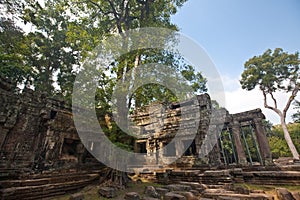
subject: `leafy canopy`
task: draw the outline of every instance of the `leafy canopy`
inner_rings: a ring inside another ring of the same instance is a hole
[[[273,51],[269,49],[259,56],[255,56],[247,61],[245,64],[245,69],[242,74],[242,78],[240,82],[243,89],[251,90],[258,86],[263,91],[267,93],[271,93],[278,90],[282,90],[286,92],[290,92],[294,89],[296,85],[299,87],[300,81],[300,73],[299,66],[300,62],[299,57],[299,53],[289,54],[285,52],[280,48],[277,48]]]

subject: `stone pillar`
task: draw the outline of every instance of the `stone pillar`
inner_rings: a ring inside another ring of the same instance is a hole
[[[212,162],[210,163],[214,163],[215,165],[219,165],[223,162],[221,162],[221,157],[220,152],[221,154],[221,149],[219,145],[218,139],[220,134],[222,130],[223,129],[219,127],[221,126],[215,125],[209,125],[212,126],[212,139],[213,143],[212,144],[213,146],[211,152],[212,152],[211,159],[214,159],[210,161]]]
[[[183,145],[182,138],[181,140],[179,139],[178,138],[175,142],[175,148],[176,156],[180,156],[184,153],[183,148],[184,150],[184,143]]]
[[[234,140],[235,145],[238,159],[238,163],[242,165],[246,165],[247,163],[247,161],[244,149],[242,144],[240,135],[241,135],[240,127],[240,123],[238,121],[234,121],[232,127],[232,129]]]
[[[134,144],[134,151],[135,153],[139,153],[139,149],[137,141],[135,141]]]
[[[164,146],[163,142],[161,140],[159,143],[159,157],[162,158],[163,158],[164,154],[163,150]]]
[[[147,156],[151,156],[151,154],[150,150],[151,152],[149,139],[147,139],[146,144],[146,150],[147,154],[146,152]]]
[[[255,118],[254,120],[255,128],[255,132],[257,140],[259,147],[260,153],[262,157],[262,159],[265,165],[267,165],[271,163],[272,162],[272,158],[270,148],[267,137],[265,131],[265,130],[262,123],[262,119],[260,118]]]

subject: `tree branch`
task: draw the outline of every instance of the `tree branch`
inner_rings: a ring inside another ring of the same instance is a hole
[[[274,103],[275,108],[277,109],[278,108],[276,99],[274,97],[272,92],[269,92],[269,94],[270,94],[272,99]]]
[[[125,8],[124,20],[126,28],[129,29],[129,22],[130,18],[129,13],[129,4],[130,0],[128,0],[126,5]]]
[[[293,91],[292,92],[291,96],[290,96],[288,101],[283,111],[283,115],[285,119],[286,115],[286,114],[292,102],[295,98],[299,90],[299,84],[295,84],[295,87]]]
[[[112,9],[112,11],[116,20],[117,28],[120,34],[123,33],[122,26],[121,27],[120,17],[116,10],[114,5],[112,1],[111,0],[107,0],[109,3]]]
[[[84,3],[88,4],[89,3],[93,5],[99,9],[101,13],[105,15],[112,14],[114,13],[111,11],[104,12],[101,6],[102,5],[100,5],[95,2],[91,0],[85,0],[83,1],[78,1],[73,3],[77,4],[81,4]]]
[[[272,110],[278,114],[279,116],[282,115],[281,111],[279,109],[268,105],[267,100],[267,96],[266,92],[262,90],[262,91],[264,98],[264,107]]]

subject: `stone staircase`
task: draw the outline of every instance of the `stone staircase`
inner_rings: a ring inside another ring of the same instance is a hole
[[[9,200],[18,199],[43,199],[61,195],[78,190],[90,184],[99,179],[101,171],[95,171],[80,171],[56,172],[41,174],[28,175],[25,177],[19,177],[19,179],[10,180],[6,180],[0,181],[0,195],[1,199]]]
[[[245,182],[253,184],[268,185],[300,185],[300,171],[253,171],[249,172],[243,172],[243,177]]]
[[[183,181],[188,182],[196,182],[205,184],[210,185],[224,185],[234,183],[244,183],[264,185],[300,185],[300,165],[294,164],[295,165],[283,166],[272,166],[256,168],[252,167],[248,168],[217,169],[212,170],[201,170],[189,169],[191,170],[183,169],[172,169],[164,171],[156,171],[156,182],[164,184],[178,183]]]

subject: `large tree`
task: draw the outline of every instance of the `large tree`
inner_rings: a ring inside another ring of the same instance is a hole
[[[9,19],[1,18],[1,28],[0,32],[1,38],[0,54],[1,58],[1,62],[0,73],[5,76],[11,79],[15,85],[24,85],[32,87],[37,91],[45,92],[49,95],[57,95],[61,96],[70,104],[72,88],[76,73],[74,66],[79,65],[79,50],[77,45],[68,40],[67,34],[69,30],[68,28],[71,23],[70,17],[67,13],[66,5],[61,1],[56,1],[50,0],[44,1],[44,7],[34,0],[25,0],[20,2],[16,2],[9,0],[4,0],[0,2],[2,11],[6,13]],[[16,22],[27,24],[31,24],[32,27],[30,33],[24,33],[21,29],[16,26]]]
[[[47,0],[43,8],[37,4],[30,6],[23,10],[22,18],[24,22],[31,23],[34,27],[33,31],[28,34],[28,37],[32,43],[30,47],[31,53],[30,59],[31,63],[31,66],[35,68],[36,74],[34,78],[34,86],[36,90],[46,92],[50,95],[57,93],[62,94],[66,100],[69,99],[72,91],[72,86],[75,76],[74,65],[78,64],[79,53],[76,45],[68,41],[67,34],[68,30],[68,26],[70,23],[70,17],[66,12],[66,7],[58,1],[51,0]],[[54,83],[56,83],[58,87],[54,88]]]
[[[19,85],[23,84],[27,84],[31,81],[32,73],[32,69],[28,62],[28,57],[30,53],[28,45],[29,41],[22,30],[16,26],[12,20],[7,18],[0,18],[0,72],[1,76],[11,79],[15,89]]]
[[[74,43],[78,43],[81,47],[81,54],[83,59],[87,56],[90,51],[101,42],[103,38],[109,37],[113,33],[117,33],[126,38],[127,31],[131,29],[146,27],[162,27],[177,30],[176,25],[171,23],[171,15],[175,14],[177,11],[187,0],[154,1],[152,0],[119,0],[115,1],[107,0],[88,0],[84,1],[72,0],[65,3],[69,5],[70,12],[74,15],[76,20],[69,26],[68,39]],[[119,80],[125,80],[126,73],[130,71],[134,74],[135,69],[139,64],[156,63],[160,63],[172,67],[173,70],[182,74],[196,92],[206,92],[206,80],[200,72],[196,72],[194,68],[181,61],[180,55],[160,50],[139,49],[136,51],[130,52],[116,60],[113,65],[109,66],[104,70],[112,72],[109,79],[115,82]],[[128,105],[121,105],[117,107],[129,109],[132,106],[138,107],[150,103],[154,100],[168,101],[173,100],[174,95],[170,94],[170,91],[162,86],[151,84],[138,89],[131,97],[127,97],[128,101],[124,100],[121,102],[128,102]],[[111,95],[106,93],[114,91],[109,87],[101,85],[107,83],[100,80],[100,88],[106,89],[98,96],[110,97]],[[134,76],[131,77],[127,76],[127,82],[134,82]],[[125,42],[122,44],[124,49],[128,49],[128,43]],[[109,101],[101,101],[105,104]],[[107,107],[106,105],[102,105],[101,107]],[[133,86],[129,84],[128,87]]]
[[[280,48],[277,48],[273,51],[269,49],[261,55],[250,58],[244,65],[245,68],[240,81],[242,88],[248,90],[252,90],[258,86],[262,93],[264,98],[264,107],[273,111],[280,117],[281,125],[283,129],[284,133],[284,137],[295,160],[299,160],[299,155],[291,138],[287,128],[286,122],[286,118],[287,112],[295,98],[299,90],[300,86],[300,66],[299,53],[290,54],[284,51]],[[278,100],[275,96],[274,93],[279,91],[283,92],[289,95],[289,97],[283,109],[278,108]],[[270,105],[270,99],[273,102]]]

